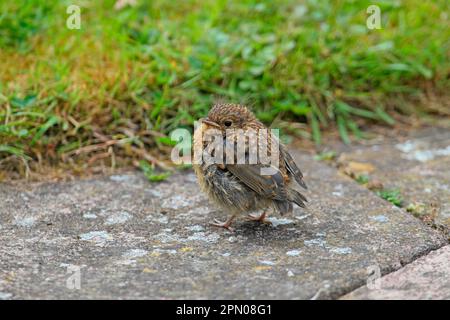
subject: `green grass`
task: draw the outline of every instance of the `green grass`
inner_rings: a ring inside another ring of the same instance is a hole
[[[164,180],[168,178],[171,174],[171,172],[167,172],[157,173],[156,174],[154,166],[151,166],[147,161],[143,160],[139,161],[139,166],[143,172],[146,178],[151,182],[159,182]]]
[[[113,9],[114,1],[78,1],[82,8],[82,30],[70,30],[65,27],[67,6],[77,2],[69,1],[3,0],[0,4],[0,169],[18,171],[25,161],[34,170],[41,166],[81,165],[84,169],[102,163],[124,165],[140,159],[163,159],[170,151],[171,143],[166,136],[177,127],[191,128],[195,119],[204,115],[217,96],[233,102],[250,102],[259,117],[269,125],[276,117],[307,124],[306,134],[317,143],[321,143],[321,131],[335,127],[345,142],[349,143],[353,137],[365,137],[360,125],[368,121],[392,124],[394,114],[437,110],[430,104],[419,105],[420,97],[431,94],[448,99],[449,75],[449,54],[448,1],[407,0],[403,1],[378,1],[382,14],[382,30],[368,30],[365,25],[366,9],[373,1],[274,1],[268,2],[246,1],[138,1],[139,6],[118,11]]]

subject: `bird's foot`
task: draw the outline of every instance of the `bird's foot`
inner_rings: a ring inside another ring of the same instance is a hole
[[[264,212],[260,215],[255,215],[249,214],[247,217],[248,220],[250,221],[254,221],[267,224],[273,224],[270,221],[266,220],[266,212]]]
[[[234,229],[230,226],[232,221],[232,219],[228,219],[227,221],[223,222],[220,221],[216,219],[215,218],[213,222],[210,222],[210,225],[218,227],[227,229],[230,232],[234,232]]]

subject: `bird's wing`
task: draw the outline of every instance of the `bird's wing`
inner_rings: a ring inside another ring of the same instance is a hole
[[[305,189],[307,189],[307,187],[304,181],[303,180],[303,175],[299,168],[297,166],[287,149],[287,148],[280,143],[280,151],[281,159],[284,159],[287,170],[290,175],[293,176],[297,183]]]
[[[275,170],[275,174],[271,175],[262,175],[261,170],[264,166],[257,164],[234,164],[232,165],[226,165],[226,168],[243,183],[258,194],[264,197],[276,200],[288,200],[287,191],[283,177],[280,171],[276,168],[272,166],[273,170]]]

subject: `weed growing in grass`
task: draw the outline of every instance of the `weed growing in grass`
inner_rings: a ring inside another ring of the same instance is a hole
[[[168,178],[171,174],[171,172],[168,172],[156,173],[154,167],[151,166],[147,161],[143,160],[139,161],[139,165],[141,169],[146,177],[150,182],[159,182],[164,180]]]

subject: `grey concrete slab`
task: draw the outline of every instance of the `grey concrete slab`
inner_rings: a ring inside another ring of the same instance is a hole
[[[422,300],[428,299],[441,300],[450,300],[450,245],[444,247],[432,252],[427,255],[416,260],[397,271],[369,282],[369,286],[362,287],[342,297],[343,300],[362,299],[386,299],[403,300],[407,299]]]
[[[138,172],[94,179],[60,183],[0,185],[0,298],[7,299],[67,298],[174,299],[182,298],[279,299],[318,299],[337,298],[363,285],[368,279],[370,268],[375,266],[384,274],[391,272],[427,253],[444,245],[447,241],[441,234],[410,215],[386,202],[329,166],[315,161],[309,156],[295,152],[294,157],[304,171],[309,190],[306,194],[310,201],[307,209],[295,208],[293,216],[272,217],[273,225],[261,225],[241,219],[234,225],[236,232],[232,234],[208,225],[213,218],[225,219],[225,214],[212,207],[197,186],[195,176],[191,172],[176,174],[163,183],[150,184]]]
[[[339,158],[340,163],[344,166],[350,162],[364,163],[372,165],[374,170],[369,173],[370,179],[379,181],[386,189],[399,189],[404,199],[403,207],[416,216],[430,222],[440,229],[450,237],[450,129],[440,128],[428,128],[397,139],[383,140],[369,146],[355,146],[344,148]]]

